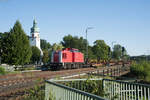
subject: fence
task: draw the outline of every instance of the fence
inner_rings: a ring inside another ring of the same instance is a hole
[[[105,79],[100,78],[98,79],[90,79],[91,83],[89,84],[85,84],[89,81],[86,79],[79,79],[61,80],[52,80],[46,81],[46,89],[45,96],[46,96],[45,100],[49,100],[49,99],[50,97],[54,99],[50,99],[51,100],[104,100],[108,99],[109,100],[150,100],[150,85],[143,84],[131,82],[127,82],[119,80]],[[96,93],[92,94],[90,94],[94,92],[89,91],[95,88],[96,88]],[[106,99],[104,99],[105,97]]]
[[[125,82],[117,80],[103,79],[103,88],[105,92],[105,96],[104,97],[113,100],[111,99],[116,100],[150,100],[150,85],[148,85],[136,83]]]
[[[99,96],[83,91],[85,90],[85,87],[80,87],[82,86],[81,84],[83,83],[80,83],[84,81],[87,79],[80,79],[76,80],[67,80],[51,81],[46,81],[45,96],[45,100],[107,100]],[[76,81],[74,85],[72,81]],[[70,82],[70,85],[65,84],[67,83]],[[103,79],[99,79],[97,80],[101,80]],[[95,78],[94,80],[96,80]]]

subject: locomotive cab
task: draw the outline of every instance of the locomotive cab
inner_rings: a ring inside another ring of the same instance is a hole
[[[84,64],[84,57],[83,53],[79,52],[79,50],[77,49],[71,48],[67,48],[62,50],[56,51],[54,51],[52,52],[51,61],[50,65],[51,69],[66,69],[79,68],[83,66]]]

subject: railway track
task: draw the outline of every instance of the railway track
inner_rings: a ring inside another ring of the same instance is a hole
[[[63,77],[67,76],[80,74],[84,73],[88,73],[92,71],[93,72],[99,70],[99,71],[106,70],[110,68],[114,68],[117,66],[113,66],[111,67],[105,67],[97,69],[93,68],[88,68],[74,69],[70,70],[54,71],[48,71],[34,72],[18,74],[2,76],[0,78],[0,100],[9,100],[8,98],[12,95],[16,95],[17,93],[21,93],[27,89],[32,88],[36,85],[38,84],[42,84],[42,81],[36,81],[40,79],[46,80],[44,79],[47,79]]]
[[[15,75],[11,75],[13,76],[9,75],[7,77],[7,75],[0,78],[0,97],[6,96],[13,93],[17,92],[19,90],[23,90],[29,87],[31,87],[35,85],[36,83],[37,85],[37,80],[39,79],[43,79],[58,78],[62,76],[66,76],[75,74],[84,73],[85,73],[91,70],[94,70],[94,68],[84,68],[82,69],[76,69],[70,70],[54,71],[47,71],[41,72],[35,73],[37,72],[28,73],[24,74],[26,73]],[[28,74],[30,75],[27,75]]]

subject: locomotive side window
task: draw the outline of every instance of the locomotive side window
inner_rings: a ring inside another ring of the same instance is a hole
[[[63,53],[63,58],[66,59],[67,57],[66,53]]]

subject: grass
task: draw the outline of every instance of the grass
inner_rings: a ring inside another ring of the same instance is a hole
[[[0,66],[0,75],[14,74],[22,73],[20,72],[22,71],[35,70],[36,68],[34,66],[30,67],[21,67],[13,71],[9,71],[5,70],[6,69],[2,66]]]
[[[10,72],[7,72],[7,74],[18,74],[22,72],[19,71],[14,71]]]
[[[36,70],[36,68],[34,67],[21,67],[15,70],[18,71],[23,71],[32,70]]]

